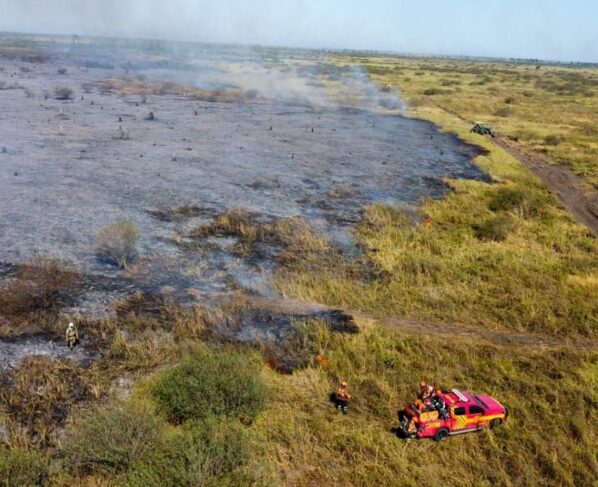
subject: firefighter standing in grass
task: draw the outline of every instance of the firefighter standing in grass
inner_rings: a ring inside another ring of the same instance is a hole
[[[72,350],[78,343],[78,332],[74,324],[75,323],[70,322],[66,330],[66,342],[68,347]]]
[[[342,381],[337,391],[335,396],[336,400],[337,409],[345,414],[348,412],[348,404],[351,397],[347,389],[348,385],[347,381]]]

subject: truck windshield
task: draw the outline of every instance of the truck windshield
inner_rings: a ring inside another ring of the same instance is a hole
[[[474,401],[479,405],[487,409],[489,408],[489,406],[477,396],[473,396]]]

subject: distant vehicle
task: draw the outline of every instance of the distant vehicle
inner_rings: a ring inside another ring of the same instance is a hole
[[[432,438],[436,441],[441,441],[448,436],[476,431],[488,427],[492,429],[506,421],[508,414],[508,409],[491,396],[479,394],[475,395],[455,389],[437,394],[426,400],[423,410],[414,404],[407,404],[398,414],[403,436],[421,438]]]
[[[494,130],[489,126],[481,122],[475,122],[473,127],[471,128],[470,132],[476,133],[482,135],[489,135],[494,138],[496,134]]]

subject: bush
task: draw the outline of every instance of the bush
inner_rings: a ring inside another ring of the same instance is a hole
[[[190,424],[188,428],[164,442],[160,448],[156,449],[145,463],[132,466],[123,484],[128,487],[182,487],[234,485],[250,485],[251,481],[242,470],[249,457],[249,453],[247,433],[237,421],[219,421],[212,417],[206,421]]]
[[[137,255],[136,245],[139,238],[139,231],[135,224],[129,221],[121,221],[106,227],[95,234],[94,239],[94,248],[96,252],[100,257],[117,265],[121,268],[126,269],[129,263],[133,261]]]
[[[431,96],[443,94],[445,93],[445,90],[444,90],[437,88],[429,88],[425,90],[424,90],[423,94],[427,96]]]
[[[260,377],[260,362],[254,357],[235,351],[224,351],[204,350],[187,359],[178,366],[166,372],[155,386],[153,393],[161,410],[166,414],[171,422],[180,423],[193,419],[204,419],[211,415],[220,415],[240,418],[247,421],[253,419],[261,409],[265,400],[265,389]]]
[[[501,214],[494,217],[492,217],[481,223],[473,226],[474,232],[477,238],[481,240],[492,241],[504,241],[508,235],[508,234],[514,227],[514,223],[511,217],[506,214]]]
[[[544,139],[545,144],[549,146],[556,146],[560,144],[561,140],[561,139],[558,135],[550,134],[551,135],[547,135]]]
[[[88,93],[92,93],[93,90],[95,85],[93,85],[95,84],[90,82],[86,82],[81,85],[81,86],[84,92],[90,94]]]
[[[64,449],[67,465],[77,475],[119,473],[126,472],[131,465],[142,463],[148,459],[150,454],[158,447],[162,430],[159,420],[147,408],[137,408],[117,404],[107,408],[92,412],[70,431],[67,437]]]
[[[57,100],[67,100],[71,99],[73,94],[73,90],[67,87],[56,87],[54,91],[54,95]]]
[[[47,458],[39,453],[19,448],[11,449],[0,447],[0,485],[5,486],[31,486],[42,485],[47,477],[49,462]]]

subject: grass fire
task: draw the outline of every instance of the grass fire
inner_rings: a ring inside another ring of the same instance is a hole
[[[549,10],[535,12],[508,0],[502,8],[432,0],[426,9],[389,2],[238,2],[174,1],[7,2],[0,17],[0,486],[194,486],[429,485],[582,486],[597,481],[598,326],[598,53],[593,11],[578,17],[574,1],[560,16]],[[559,43],[529,37],[559,25]]]

